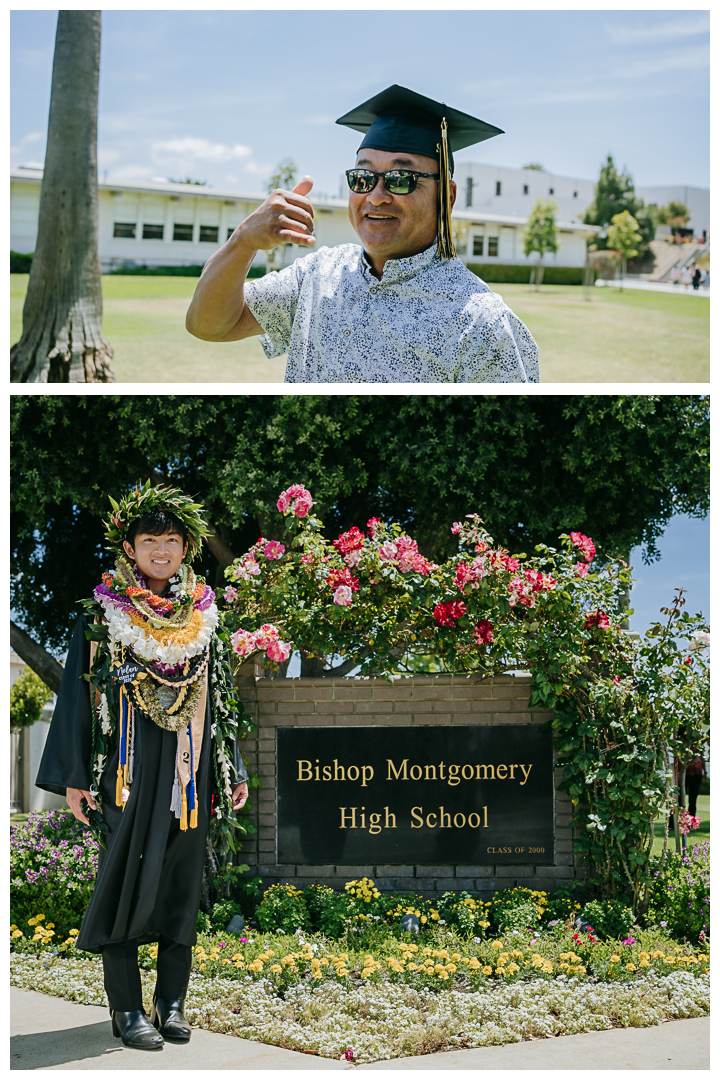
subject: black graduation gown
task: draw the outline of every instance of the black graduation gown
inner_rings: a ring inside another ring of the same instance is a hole
[[[105,836],[107,850],[100,849],[97,881],[76,942],[79,949],[97,952],[106,944],[134,939],[141,943],[156,940],[162,934],[184,945],[196,944],[196,926],[210,812],[211,767],[210,708],[208,703],[200,760],[197,772],[198,826],[182,832],[170,805],[175,772],[177,734],[157,727],[147,715],[136,711],[134,778],[124,811],[114,804],[118,755],[117,740],[101,778],[102,814],[111,832]],[[81,676],[89,670],[90,644],[84,634],[90,622],[85,614],[77,621],[36,782],[37,787],[64,796],[68,787],[90,790],[91,721],[90,686]],[[237,744],[234,757],[239,781],[248,778]]]

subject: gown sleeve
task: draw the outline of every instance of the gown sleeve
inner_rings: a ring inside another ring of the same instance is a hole
[[[65,797],[67,787],[85,790],[90,788],[91,725],[92,721],[89,683],[80,677],[89,670],[90,644],[84,635],[89,623],[86,615],[82,615],[77,621],[70,645],[59,692],[35,783],[37,787]]]

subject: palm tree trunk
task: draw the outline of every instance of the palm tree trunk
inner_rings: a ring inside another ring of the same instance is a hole
[[[23,313],[23,336],[11,351],[11,380],[15,382],[114,382],[110,361],[113,351],[101,333],[102,299],[98,241],[97,125],[101,11],[72,10],[59,12],[54,56],[47,146],[40,200],[37,243]]]

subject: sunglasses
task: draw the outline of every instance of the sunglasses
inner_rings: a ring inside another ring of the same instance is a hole
[[[419,178],[439,178],[437,173],[428,173],[398,169],[394,169],[381,173],[359,168],[346,171],[347,180],[350,188],[354,193],[367,194],[374,189],[381,178],[387,191],[395,195],[406,195],[415,191]]]

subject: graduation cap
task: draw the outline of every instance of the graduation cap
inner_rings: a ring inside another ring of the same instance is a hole
[[[454,169],[453,152],[504,133],[501,129],[453,108],[395,84],[342,116],[336,123],[366,134],[359,148],[370,148],[382,151],[412,153],[439,158],[440,172],[438,186],[438,254],[443,258],[455,257],[450,218],[450,196],[449,181]]]

